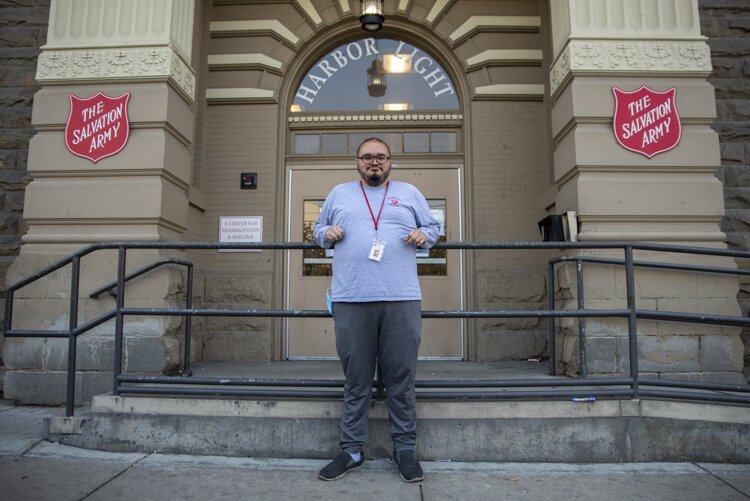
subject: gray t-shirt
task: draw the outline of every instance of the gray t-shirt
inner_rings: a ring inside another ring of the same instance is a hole
[[[334,243],[327,240],[323,235],[330,226],[339,225],[344,231],[344,237],[335,244],[333,263],[332,302],[359,302],[421,300],[421,292],[417,276],[416,247],[412,244],[407,245],[403,240],[412,229],[420,229],[428,240],[421,248],[430,248],[438,240],[440,224],[433,218],[425,197],[412,185],[404,182],[389,181],[387,186],[372,187],[364,185],[365,198],[361,182],[351,182],[338,185],[330,193],[325,201],[314,229],[314,240],[323,248],[331,248]],[[381,261],[377,262],[368,258],[376,233],[373,218],[377,219],[382,203],[382,209],[378,223],[377,238],[386,242]]]

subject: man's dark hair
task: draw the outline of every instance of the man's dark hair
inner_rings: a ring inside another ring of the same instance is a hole
[[[362,141],[357,149],[357,156],[359,156],[360,151],[362,147],[365,143],[372,142],[378,142],[385,146],[388,151],[388,156],[391,156],[391,150],[389,146],[386,142],[379,138],[375,137],[370,137]]]

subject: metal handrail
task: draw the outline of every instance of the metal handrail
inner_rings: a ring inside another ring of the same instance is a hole
[[[6,337],[69,337],[67,415],[73,416],[75,372],[75,341],[77,336],[115,317],[115,351],[113,375],[113,394],[219,395],[306,398],[341,397],[341,391],[297,389],[291,387],[316,388],[344,385],[342,381],[322,382],[311,380],[304,384],[297,380],[271,380],[129,375],[122,374],[123,334],[124,317],[128,315],[184,316],[186,320],[185,363],[182,376],[189,375],[190,351],[190,320],[194,316],[258,317],[330,317],[326,310],[197,309],[192,307],[192,263],[182,260],[168,259],[129,274],[125,272],[127,251],[136,249],[223,250],[301,250],[318,248],[316,244],[303,242],[237,243],[201,242],[109,242],[91,245],[8,287],[6,299]],[[492,310],[476,311],[456,310],[422,311],[423,318],[548,318],[550,327],[550,363],[554,375],[554,318],[579,318],[579,327],[587,317],[627,317],[630,358],[629,377],[570,380],[545,380],[443,381],[417,382],[418,388],[454,388],[450,391],[419,391],[418,398],[448,399],[567,398],[581,395],[617,398],[685,398],[727,402],[750,403],[750,396],[721,393],[701,393],[652,389],[652,386],[740,393],[750,393],[750,385],[728,385],[655,380],[640,377],[638,367],[636,322],[638,318],[732,325],[750,325],[750,318],[644,310],[635,307],[634,267],[640,266],[702,272],[748,274],[746,270],[633,261],[633,251],[651,251],[731,257],[741,259],[750,258],[750,251],[627,242],[445,242],[436,244],[434,248],[465,250],[579,250],[608,249],[624,251],[625,259],[618,260],[581,256],[561,256],[548,262],[548,310]],[[554,264],[575,261],[581,267],[583,262],[624,265],[626,277],[627,305],[621,309],[591,310],[583,307],[583,270],[578,270],[579,304],[576,310],[555,310]],[[15,291],[69,264],[72,265],[69,327],[67,331],[12,330],[13,298]],[[186,308],[131,308],[125,306],[125,282],[162,265],[173,263],[189,267]],[[118,250],[117,281],[92,293],[92,298],[115,288],[115,309],[78,326],[78,289],[81,258],[96,250]],[[284,391],[228,388],[226,381],[234,381],[233,386],[263,386],[286,387]],[[493,390],[511,387],[540,389],[523,391]],[[375,381],[373,386],[382,397],[382,382]],[[582,352],[581,374],[585,377],[585,352]],[[214,386],[214,388],[190,388],[193,380],[197,386]],[[485,388],[480,391],[467,391],[463,388]],[[558,388],[575,387],[572,391]],[[148,387],[148,383],[163,385]]]
[[[105,313],[79,327],[78,322],[78,295],[80,280],[80,258],[102,247],[94,245],[56,262],[20,281],[8,286],[6,300],[5,337],[47,337],[68,339],[68,356],[66,386],[66,417],[74,414],[77,337],[82,334],[117,316],[117,309]],[[69,327],[67,331],[57,330],[12,330],[12,308],[15,291],[38,280],[68,265],[72,264],[69,316]],[[178,264],[187,267],[187,279],[186,308],[192,308],[193,263],[177,258],[165,258],[154,262],[126,275],[122,280],[123,284],[161,266],[169,264]],[[185,336],[182,375],[191,374],[190,365],[190,348],[192,316],[185,316]],[[95,298],[117,286],[120,281],[118,275],[118,280],[91,293],[89,297]]]
[[[193,275],[193,263],[184,259],[174,258],[164,258],[151,263],[125,276],[122,282],[126,283],[151,271],[162,266],[170,264],[174,264],[185,266],[187,270],[186,305],[187,310],[192,309]],[[183,375],[191,375],[190,359],[192,324],[192,315],[186,313],[185,317],[183,368],[180,373]],[[111,290],[117,288],[118,280],[114,281],[90,293],[89,297],[95,299],[105,292],[109,292],[111,296],[117,297],[117,293]],[[116,311],[113,311],[111,316],[107,317],[107,321],[116,315]]]
[[[127,282],[159,267],[169,264],[177,264],[188,267],[193,266],[193,263],[189,261],[177,258],[166,258],[154,262],[126,275],[124,281]],[[109,291],[111,296],[115,296],[115,293],[111,291],[117,287],[117,280],[114,281],[90,293],[88,297],[95,299],[105,292]]]
[[[549,271],[548,276],[549,290],[554,291],[554,279],[553,268],[555,264],[564,263],[576,263],[576,283],[578,307],[578,311],[584,311],[583,263],[614,265],[625,265],[627,260],[576,255],[578,256],[558,256],[548,261]],[[670,313],[669,318],[665,318],[663,312],[636,309],[638,318],[679,321],[701,323],[719,323],[723,325],[746,326],[750,325],[750,319],[743,317],[732,317],[701,314],[698,318],[690,315],[678,319],[679,313]],[[688,265],[647,261],[633,261],[634,267],[680,271],[704,272],[716,274],[750,275],[750,270],[736,268]],[[586,370],[585,315],[580,315],[578,319],[579,341],[579,372],[582,377],[586,377]],[[555,355],[554,317],[549,322],[550,373],[554,376],[556,368]],[[554,310],[554,294],[548,297],[549,308]]]

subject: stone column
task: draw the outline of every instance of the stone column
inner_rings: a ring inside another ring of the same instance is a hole
[[[714,175],[720,164],[718,137],[709,127],[716,115],[713,88],[705,79],[711,71],[710,50],[701,32],[696,0],[666,0],[657,2],[590,0],[550,1],[553,30],[553,62],[550,74],[554,151],[554,178],[558,189],[554,212],[576,211],[579,218],[579,240],[593,242],[623,240],[725,248],[725,234],[719,230],[724,208],[721,182]],[[731,327],[638,320],[639,365],[642,373],[707,380],[741,381],[742,349],[737,328]],[[682,137],[676,149],[650,157],[626,150],[616,142],[612,125],[614,110],[613,86],[629,91],[644,85],[658,92],[676,87],[676,106],[682,121]],[[738,279],[730,276],[639,269],[636,273],[636,304],[639,308],[668,311],[738,315],[737,295]],[[586,319],[587,374],[629,373],[627,326],[625,320]],[[624,273],[621,268],[585,265],[585,307],[590,308],[621,308],[626,307]],[[559,321],[558,354],[563,370],[570,375],[578,372],[578,321]],[[733,259],[642,253],[635,259],[735,267]],[[559,277],[566,308],[576,309],[574,268],[561,268]],[[622,252],[585,252],[596,255],[623,258]]]
[[[38,133],[30,141],[28,170],[33,179],[26,191],[24,218],[28,228],[20,253],[7,277],[10,284],[91,243],[105,241],[179,241],[187,225],[193,135],[195,79],[191,61],[195,0],[52,0],[47,41],[38,60],[37,79],[42,88],[35,96],[32,122]],[[130,91],[129,108],[130,138],[122,151],[95,163],[69,153],[64,142],[64,129],[70,110],[69,95],[88,98],[100,91],[113,98]],[[5,385],[5,397],[26,402],[55,403],[64,399],[67,341],[62,339],[8,338],[5,344],[5,360],[8,370]],[[180,359],[179,319],[128,317],[126,323],[124,370],[131,372],[167,372],[175,369]],[[54,329],[67,328],[70,274],[69,266],[16,294],[13,328]],[[77,389],[78,401],[111,389],[113,360],[113,322],[109,322],[78,338]],[[89,299],[87,294],[116,277],[116,253],[98,252],[82,259],[79,324],[113,308],[113,298]],[[158,307],[170,304],[180,295],[181,271],[162,269],[127,285],[127,304]],[[161,252],[144,251],[128,255],[129,271],[160,258]]]

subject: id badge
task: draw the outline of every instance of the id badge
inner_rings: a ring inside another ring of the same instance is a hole
[[[369,254],[368,259],[378,262],[380,262],[383,256],[386,246],[386,242],[375,238],[373,241],[371,249]]]

